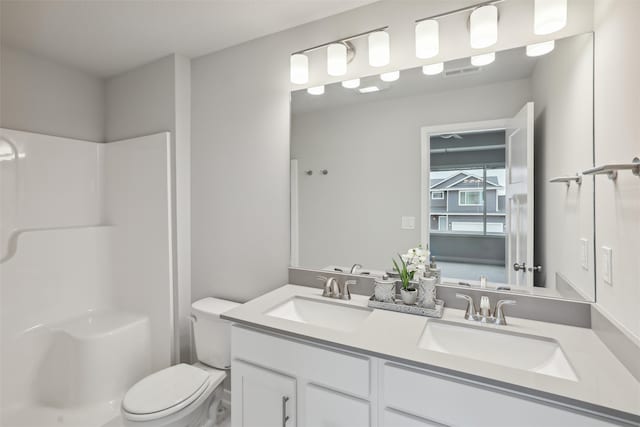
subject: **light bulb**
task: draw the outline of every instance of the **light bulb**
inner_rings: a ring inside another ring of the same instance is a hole
[[[471,13],[470,20],[470,44],[472,48],[480,49],[492,46],[497,42],[498,32],[498,10],[496,6],[492,5],[488,5],[477,8]]]
[[[526,55],[530,57],[535,57],[544,55],[554,50],[555,44],[555,40],[539,43],[526,46]]]
[[[422,67],[423,74],[428,75],[436,75],[442,72],[444,68],[444,63],[440,62],[442,63],[438,63],[426,65]]]
[[[389,35],[384,31],[375,31],[368,35],[369,59],[369,64],[373,67],[381,67],[389,64],[390,60]]]
[[[435,20],[426,20],[416,24],[415,28],[416,50],[416,57],[422,59],[428,59],[436,56],[439,52],[439,23]]]
[[[308,88],[307,91],[309,94],[314,95],[322,95],[325,93],[325,89],[324,85],[320,85],[322,86],[317,86]]]
[[[303,54],[295,54],[291,55],[290,62],[290,81],[295,84],[306,84],[309,79],[309,70],[308,57]]]
[[[560,30],[566,26],[567,22],[567,0],[535,0],[534,13],[534,33],[537,35],[546,35]]]
[[[340,43],[331,43],[327,48],[327,71],[330,76],[340,76],[346,74],[347,68],[347,48],[344,44]]]
[[[380,74],[380,79],[383,81],[388,82],[392,82],[398,80],[400,76],[400,71],[391,71],[393,72],[389,72]]]
[[[344,81],[341,83],[344,88],[350,89],[354,89],[359,87],[360,85],[360,79],[358,78],[356,79],[355,79]]]
[[[495,59],[495,52],[473,56],[471,58],[471,64],[474,66],[482,66],[491,64]]]

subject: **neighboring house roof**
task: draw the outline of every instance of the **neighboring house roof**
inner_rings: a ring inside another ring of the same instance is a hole
[[[468,186],[472,186],[480,188],[483,181],[483,178],[476,175],[463,172],[458,172],[447,178],[443,179],[437,179],[431,180],[431,185],[430,190],[436,190],[454,189],[454,187],[459,187],[467,188]],[[487,187],[498,188],[503,188],[499,185],[497,177],[487,177]]]

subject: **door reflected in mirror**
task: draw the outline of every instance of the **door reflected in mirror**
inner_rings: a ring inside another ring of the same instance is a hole
[[[588,33],[556,41],[556,49],[543,57],[527,58],[524,47],[497,52],[495,62],[485,67],[473,67],[467,58],[449,61],[439,75],[424,75],[421,67],[402,71],[399,81],[383,82],[378,75],[361,78],[361,87],[377,86],[378,91],[368,92],[343,87],[340,83],[328,85],[323,96],[310,96],[305,90],[292,92],[292,121],[291,138],[292,266],[310,269],[349,272],[359,263],[353,274],[376,276],[392,272],[391,258],[416,246],[428,247],[446,284],[479,287],[481,275],[487,278],[487,286],[561,298],[594,300],[594,215],[593,178],[585,177],[580,185],[548,182],[554,177],[571,175],[593,166],[593,35]]]

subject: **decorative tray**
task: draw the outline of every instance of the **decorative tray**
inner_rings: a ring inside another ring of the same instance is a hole
[[[371,296],[368,302],[368,307],[393,311],[417,315],[438,318],[442,318],[444,306],[444,301],[436,298],[436,304],[435,308],[426,308],[415,305],[407,305],[402,302],[400,296],[398,295],[395,302],[391,303],[387,302],[382,302],[375,300],[375,296]]]

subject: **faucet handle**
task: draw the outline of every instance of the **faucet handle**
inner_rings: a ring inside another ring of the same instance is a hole
[[[325,297],[331,297],[332,295],[331,285],[330,278],[329,278],[325,276],[320,276],[320,275],[316,277],[318,281],[319,280],[325,282],[323,291],[322,296]]]
[[[507,325],[507,324],[503,309],[503,305],[515,305],[517,302],[514,300],[499,300],[496,305],[494,312],[495,324],[500,325]]]
[[[350,300],[351,296],[349,288],[350,285],[356,285],[358,281],[354,280],[346,280],[343,287],[343,291],[341,297],[341,299],[346,300]]]
[[[456,298],[458,298],[463,299],[467,301],[467,306],[465,312],[465,319],[470,320],[474,320],[477,316],[477,309],[474,302],[472,297],[468,295],[456,293]]]

